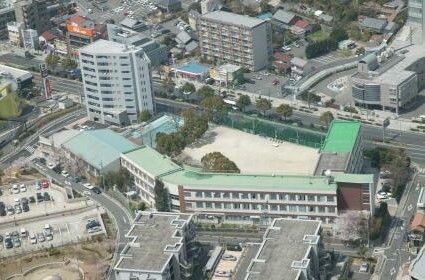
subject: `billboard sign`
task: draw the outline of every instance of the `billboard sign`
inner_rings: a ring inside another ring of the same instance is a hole
[[[95,35],[93,30],[72,25],[67,25],[67,28],[68,32],[74,33],[87,36],[92,37]]]

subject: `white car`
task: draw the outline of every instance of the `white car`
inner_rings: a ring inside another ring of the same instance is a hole
[[[20,192],[26,192],[27,190],[27,186],[23,184],[21,184],[20,187]]]
[[[62,170],[61,173],[61,175],[65,177],[66,178],[70,176],[68,172],[66,170]]]
[[[231,272],[221,271],[216,271],[214,274],[214,276],[220,277],[224,277],[229,278],[233,275],[232,274]]]
[[[53,169],[55,166],[56,165],[52,163],[48,163],[47,166],[49,169]]]
[[[13,194],[18,194],[20,191],[20,187],[19,189],[18,185],[13,185],[11,191]]]
[[[36,244],[37,242],[37,238],[35,234],[33,233],[32,232],[29,236],[29,241],[30,239],[31,244]]]
[[[288,46],[282,46],[282,50],[285,51],[291,51],[291,48]]]

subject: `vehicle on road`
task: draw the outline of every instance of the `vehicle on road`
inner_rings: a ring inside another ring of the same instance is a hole
[[[70,176],[68,172],[66,170],[62,170],[61,173],[61,175],[65,177],[66,178],[68,178]]]
[[[101,194],[101,189],[97,187],[93,187],[92,191],[97,194]]]
[[[369,267],[369,263],[365,262],[363,262],[360,267],[359,272],[367,273],[366,272],[368,271]]]
[[[95,187],[89,183],[84,183],[83,186],[88,189],[91,190]]]

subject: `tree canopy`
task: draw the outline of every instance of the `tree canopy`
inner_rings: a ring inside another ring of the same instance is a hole
[[[150,111],[145,109],[146,110],[144,110],[139,114],[139,118],[138,116],[140,122],[145,122],[151,119],[152,115],[151,115]]]
[[[169,156],[173,156],[177,155],[184,149],[186,144],[184,139],[178,132],[174,132],[170,134],[166,134],[159,131],[156,135],[156,148],[161,154],[165,154]]]
[[[58,65],[60,61],[60,57],[58,55],[51,53],[49,54],[48,54],[45,60],[45,61],[47,65],[53,67],[51,68],[55,68]]]
[[[123,192],[127,191],[128,187],[132,185],[134,181],[132,176],[127,169],[123,168],[119,169],[121,170],[115,171],[110,171],[104,175],[104,177],[103,181],[108,188],[112,188],[114,185],[119,191]]]
[[[154,189],[155,195],[155,205],[157,210],[161,212],[169,212],[171,211],[170,207],[170,203],[168,190],[164,185],[162,181],[156,178],[155,183]]]
[[[249,96],[247,95],[241,95],[236,102],[237,106],[242,109],[243,112],[245,112],[246,107],[250,105],[251,104],[251,100]]]
[[[263,111],[263,115],[265,116],[265,112],[270,109],[271,109],[272,105],[270,100],[265,98],[259,97],[256,101],[256,108],[259,110]]]
[[[186,82],[180,89],[181,92],[184,93],[194,93],[196,92],[196,88],[195,87],[192,83]]]
[[[163,89],[170,93],[174,91],[175,84],[173,80],[169,77],[167,77],[167,78],[163,80],[162,85]]]
[[[327,111],[321,114],[319,119],[324,122],[328,125],[334,120],[334,116],[333,115],[330,111]]]
[[[70,71],[68,70],[72,70],[76,68],[77,67],[77,63],[73,60],[71,58],[67,57],[68,58],[63,59],[61,64],[64,69]]]
[[[293,114],[293,109],[290,105],[286,104],[281,104],[276,108],[276,112],[279,116],[284,118],[285,120]]]
[[[185,110],[181,114],[184,119],[184,124],[181,129],[180,133],[185,140],[186,144],[189,144],[193,142],[197,139],[201,138],[208,129],[208,118],[204,115],[200,115],[196,114],[193,110]]]
[[[205,155],[201,158],[201,162],[205,170],[210,172],[227,173],[240,173],[240,171],[236,164],[221,153],[219,152],[212,152]]]
[[[202,100],[208,97],[214,96],[214,89],[209,86],[205,85],[198,89],[198,91],[196,93],[197,97]]]

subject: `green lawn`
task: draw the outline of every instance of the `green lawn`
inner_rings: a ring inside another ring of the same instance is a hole
[[[326,39],[328,36],[328,34],[324,32],[320,31],[318,31],[313,33],[308,36],[309,37],[318,41]]]
[[[17,96],[17,92],[12,92],[7,95],[7,96],[0,100],[0,117],[3,118],[14,118],[20,116],[21,113],[23,108],[21,102]]]

